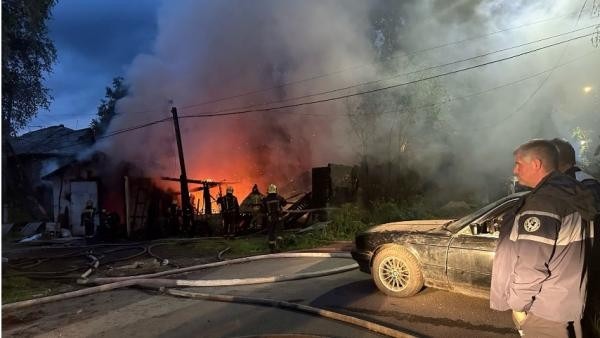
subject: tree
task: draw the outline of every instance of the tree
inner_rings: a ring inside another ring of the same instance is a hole
[[[105,98],[101,100],[101,104],[99,105],[97,114],[98,118],[91,121],[90,126],[94,131],[97,136],[105,132],[111,120],[116,114],[115,108],[118,100],[128,95],[128,88],[124,83],[124,79],[121,77],[115,77],[112,82],[112,87],[106,87]]]
[[[43,83],[45,73],[51,72],[53,64],[56,60],[56,50],[53,43],[48,37],[47,22],[51,15],[51,11],[57,0],[2,0],[2,111],[3,135],[13,135],[25,126],[37,113],[38,109],[48,109],[52,98],[48,90]]]

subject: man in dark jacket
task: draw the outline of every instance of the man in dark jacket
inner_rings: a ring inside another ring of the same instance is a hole
[[[492,309],[503,311],[512,309],[514,322],[521,334],[528,337],[569,337],[569,332],[581,335],[580,321],[584,310],[587,274],[586,263],[586,247],[590,233],[591,223],[596,213],[593,195],[573,178],[558,172],[558,151],[551,141],[543,140],[532,140],[518,147],[514,153],[515,162],[513,171],[522,185],[533,188],[531,192],[523,197],[514,213],[504,219],[493,265],[490,304]]]
[[[223,218],[224,226],[224,236],[226,237],[234,235],[236,230],[236,224],[239,214],[239,204],[237,198],[233,194],[233,187],[229,186],[231,187],[227,187],[226,195],[218,198],[217,201],[221,208],[221,214]]]
[[[268,188],[268,193],[266,197],[262,199],[263,208],[266,215],[267,220],[269,248],[272,253],[276,251],[276,231],[280,224],[281,220],[281,215],[284,207],[287,203],[285,199],[281,196],[277,194],[277,188],[274,184],[270,184]]]
[[[576,166],[576,161],[575,150],[569,142],[561,139],[556,138],[550,141],[556,146],[559,153],[559,169],[561,172],[574,178],[592,191],[597,203],[597,209],[600,209],[600,182],[594,177],[585,172]]]
[[[574,178],[578,181],[593,193],[596,201],[596,209],[600,212],[600,182],[595,178],[582,170],[576,166],[576,161],[575,150],[569,142],[561,139],[556,138],[550,141],[556,146],[559,153],[559,170],[564,173]],[[588,249],[591,253],[588,262],[589,267],[588,284],[589,285],[587,299],[588,297],[587,305],[600,299],[600,264],[596,263],[600,261],[600,216],[597,213],[594,224],[594,236],[589,240],[590,244]],[[586,312],[589,312],[589,318],[593,318],[598,315],[593,313],[594,307],[586,307]]]

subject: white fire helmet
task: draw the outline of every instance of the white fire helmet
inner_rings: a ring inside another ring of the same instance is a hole
[[[277,186],[275,184],[271,184],[268,186],[268,190],[267,190],[269,194],[273,193],[277,193]]]
[[[226,190],[226,191],[228,194],[232,194],[234,190],[232,186],[228,186]]]

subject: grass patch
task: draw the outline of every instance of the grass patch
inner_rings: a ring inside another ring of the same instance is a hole
[[[244,237],[232,240],[227,240],[223,241],[230,249],[227,253],[228,256],[240,257],[245,256],[255,255],[269,253],[268,240],[266,234],[261,236],[252,236]]]
[[[24,276],[11,276],[3,273],[2,280],[2,304],[10,303],[25,300],[47,296],[64,292],[73,289],[71,285],[62,283],[57,281],[32,279]]]
[[[395,221],[416,219],[433,218],[432,214],[427,208],[422,199],[416,199],[416,202],[410,203],[394,201],[377,201],[372,203],[369,208],[362,208],[355,204],[345,204],[330,213],[330,222],[324,227],[302,234],[296,234],[284,235],[283,250],[295,250],[308,249],[326,245],[334,241],[347,240],[353,240],[356,235],[374,225]]]
[[[230,248],[227,252],[228,257],[234,256],[237,257],[255,255],[269,252],[266,235],[262,236],[256,236],[242,237],[235,239],[212,239],[193,241],[188,242],[184,241],[180,242],[175,242],[158,246],[151,251],[162,258],[175,259],[199,257],[212,257],[216,258],[219,252],[229,247]]]

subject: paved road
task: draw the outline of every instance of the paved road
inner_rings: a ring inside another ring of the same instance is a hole
[[[143,290],[126,289],[46,305],[13,313],[3,313],[3,336],[78,337],[84,336],[105,337],[190,337],[235,337],[270,334],[296,333],[333,337],[377,337],[381,336],[346,324],[295,312],[253,305],[224,303],[177,298]],[[350,272],[324,277],[280,283],[249,286],[187,289],[194,291],[268,298],[290,301],[323,308],[366,319],[394,328],[410,330],[414,334],[426,337],[516,337],[509,314],[490,311],[487,300],[427,288],[414,297],[403,299],[389,298],[378,292],[368,275],[355,270]],[[235,265],[188,274],[186,278],[219,279],[223,278],[256,277],[277,274],[287,274],[325,269],[350,264],[350,260],[309,258],[268,260]]]

